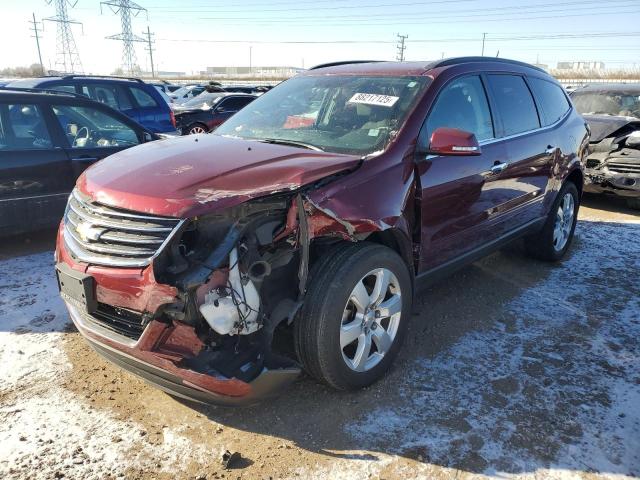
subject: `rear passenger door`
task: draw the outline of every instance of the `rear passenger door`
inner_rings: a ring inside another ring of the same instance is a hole
[[[18,102],[14,103],[0,103],[0,230],[3,234],[27,231],[56,225],[63,214],[67,198],[73,186],[74,180],[66,153],[61,145],[61,139],[49,128],[53,120],[48,114],[48,109],[40,103]]]
[[[543,129],[537,107],[529,87],[523,76],[509,73],[486,74],[486,77],[497,121],[498,142],[504,143],[507,154],[504,170],[496,175],[494,187],[499,198],[499,210],[495,212],[495,228],[506,232],[532,221],[543,215],[543,198],[550,179],[556,141],[552,131]]]

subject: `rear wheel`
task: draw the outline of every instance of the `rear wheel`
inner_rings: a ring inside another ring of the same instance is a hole
[[[558,261],[563,257],[569,248],[574,234],[579,206],[579,195],[575,184],[571,182],[566,182],[561,189],[549,213],[543,228],[540,232],[525,239],[525,243],[528,253],[535,258],[548,261]]]
[[[187,134],[191,135],[192,134],[200,134],[209,132],[205,124],[197,123],[190,126],[187,131]]]
[[[295,327],[295,345],[298,356],[306,371],[317,379],[337,389],[356,389],[369,385],[382,377],[389,368],[402,343],[410,316],[412,296],[412,285],[407,267],[399,255],[387,247],[367,243],[342,246],[318,262],[313,270],[306,298]]]

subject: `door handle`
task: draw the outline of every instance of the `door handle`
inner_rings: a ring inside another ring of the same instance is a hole
[[[505,170],[509,164],[505,162],[501,163],[497,162],[490,168],[490,172],[493,174],[498,174]]]
[[[84,156],[80,156],[78,157],[72,157],[71,160],[73,161],[84,162],[88,162],[97,161],[100,159],[96,157]]]
[[[547,155],[552,155],[556,153],[557,147],[549,145],[548,145],[545,151],[546,156]]]

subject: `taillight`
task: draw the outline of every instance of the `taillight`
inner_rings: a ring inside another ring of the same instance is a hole
[[[176,127],[176,121],[175,116],[173,111],[170,111],[170,119],[172,124],[175,129]]]

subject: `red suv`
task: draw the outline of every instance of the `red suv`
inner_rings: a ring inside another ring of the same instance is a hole
[[[363,387],[382,377],[399,351],[408,326],[415,283],[450,272],[522,236],[531,256],[552,261],[561,259],[571,244],[583,185],[582,161],[589,142],[587,127],[558,83],[543,71],[516,61],[474,57],[444,60],[431,63],[355,62],[319,66],[280,84],[229,119],[214,133],[148,143],[113,155],[85,171],[72,194],[59,232],[56,256],[59,285],[73,322],[100,354],[172,394],[204,402],[245,405],[281,390],[303,370],[338,390]]]

